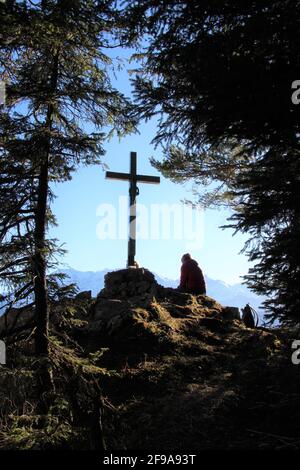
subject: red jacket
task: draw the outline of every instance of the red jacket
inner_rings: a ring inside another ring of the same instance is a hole
[[[206,287],[204,277],[202,271],[195,260],[191,259],[186,261],[182,264],[181,271],[180,285],[179,287],[183,290],[187,292],[191,292],[197,294],[206,294]]]

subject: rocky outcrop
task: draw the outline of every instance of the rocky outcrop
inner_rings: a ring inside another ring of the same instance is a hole
[[[290,423],[284,417],[287,404],[285,389],[291,400],[297,388],[291,381],[296,376],[288,352],[279,335],[263,328],[247,328],[240,319],[239,310],[234,307],[224,307],[210,297],[203,295],[192,295],[158,285],[149,271],[141,269],[110,272],[105,279],[105,287],[94,301],[88,326],[88,346],[91,350],[106,347],[103,362],[116,372],[115,377],[103,382],[103,390],[112,405],[105,415],[104,426],[108,430],[106,437],[111,449],[120,444],[126,448],[134,448],[158,450],[184,449],[263,448],[277,447],[276,434],[282,434],[281,421],[285,419],[284,432],[290,430]],[[262,446],[261,435],[267,436]],[[277,407],[281,410],[277,416],[274,411]],[[300,403],[297,396],[295,403]]]
[[[132,268],[108,273],[105,277],[105,286],[98,295],[92,307],[89,329],[113,336],[127,338],[129,334],[135,338],[150,327],[159,329],[162,323],[174,328],[175,319],[184,318],[206,318],[211,319],[206,324],[214,327],[222,321],[228,321],[239,320],[239,310],[233,307],[223,307],[213,299],[205,295],[193,295],[170,288],[165,288],[157,283],[152,273],[146,269],[142,268],[137,269]]]
[[[76,295],[75,300],[91,300],[92,298],[92,291],[90,290],[88,291],[84,291],[80,292]]]
[[[291,343],[300,331],[295,329],[287,335],[283,330],[269,330],[265,328],[247,328],[240,319],[238,308],[223,306],[208,296],[183,293],[176,289],[164,288],[155,282],[153,275],[145,269],[127,269],[106,274],[105,288],[93,300],[88,291],[65,302],[51,304],[51,334],[59,339],[53,343],[53,361],[57,387],[63,400],[63,422],[65,427],[66,417],[65,400],[70,399],[78,413],[78,405],[89,413],[94,413],[94,406],[89,408],[89,389],[97,379],[97,395],[101,389],[104,407],[102,421],[107,448],[114,450],[127,449],[139,449],[163,454],[176,448],[178,452],[224,449],[295,449],[299,447],[300,398],[299,393],[299,368],[291,360]],[[16,374],[15,358],[3,377],[3,411],[12,408],[5,418],[5,424],[16,415],[14,408],[19,396],[19,410],[23,414],[24,404],[29,403],[27,395],[21,395],[25,389],[37,395],[32,383],[32,374],[28,374],[28,358]],[[70,448],[90,449],[89,444],[85,436],[85,424],[79,428],[72,409],[71,422],[75,422],[76,439],[68,438]],[[18,416],[19,435],[14,422],[10,436],[17,436],[13,449],[20,447],[20,435],[24,435],[26,416]],[[35,368],[37,362],[28,346],[31,341],[33,352],[33,335],[27,334],[25,340],[17,344],[17,350],[24,346]],[[33,427],[29,424],[25,435],[37,437],[35,414]],[[77,344],[80,357],[71,353],[70,344]],[[89,365],[94,380],[87,380],[86,369]],[[8,400],[7,393],[12,383],[16,390]],[[44,441],[35,437],[34,445],[42,446]],[[65,376],[68,384],[64,389],[59,388]],[[20,311],[14,311],[9,320],[20,316]],[[79,388],[78,380],[82,377],[84,382]],[[13,444],[1,438],[7,447]],[[52,435],[47,424],[46,436]]]
[[[88,331],[108,333],[110,335],[127,335],[129,329],[135,330],[139,323],[145,320],[159,323],[161,317],[157,313],[158,310],[171,324],[174,318],[197,317],[216,317],[220,320],[227,320],[231,321],[240,319],[239,309],[235,307],[224,307],[210,297],[203,295],[193,295],[171,288],[166,288],[158,284],[153,274],[145,268],[130,268],[107,273],[105,277],[105,286],[94,301],[90,291],[81,292],[67,302],[75,312],[74,319],[89,320]],[[13,307],[6,317],[2,316],[0,320],[0,337],[7,331],[11,332],[34,326],[34,311],[32,307],[19,309]],[[50,318],[53,325],[60,323],[66,309],[66,305],[52,305],[50,312]],[[82,314],[84,304],[90,315]]]
[[[22,329],[30,328],[30,327],[34,326],[34,312],[32,307],[27,308],[26,306],[22,308],[11,308],[7,314],[3,314],[0,318],[0,338],[6,336],[6,334],[10,334],[14,331],[18,331]]]

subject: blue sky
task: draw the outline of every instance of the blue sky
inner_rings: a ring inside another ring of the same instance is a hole
[[[56,198],[52,206],[59,227],[51,228],[50,235],[57,238],[68,251],[63,260],[64,265],[83,271],[94,271],[106,268],[116,269],[125,267],[127,256],[127,240],[123,238],[110,239],[112,238],[99,239],[99,223],[104,220],[99,214],[99,205],[108,204],[117,210],[120,196],[128,198],[128,182],[105,180],[105,173],[99,165],[91,167],[81,167],[74,175],[72,181],[58,184],[54,188]],[[207,210],[201,217],[200,231],[201,244],[195,248],[189,249],[186,232],[181,239],[177,239],[171,229],[169,239],[142,239],[138,237],[136,258],[141,265],[163,276],[175,279],[179,276],[180,260],[183,253],[190,251],[209,277],[231,283],[241,282],[240,276],[247,273],[249,265],[246,256],[239,254],[247,238],[239,233],[233,237],[233,230],[227,229],[222,231],[219,227],[225,223],[230,213],[224,210]],[[140,194],[137,200],[150,212],[151,204],[177,204],[183,209],[182,199],[191,198],[191,184],[179,185],[163,178],[149,163],[149,157],[161,158],[162,152],[160,148],[155,149],[151,143],[156,131],[156,121],[152,121],[139,125],[139,134],[128,136],[121,140],[116,137],[104,145],[106,155],[103,160],[111,171],[128,172],[130,151],[136,151],[138,155],[138,173],[161,176],[161,185],[139,184]],[[115,86],[129,97],[131,91],[127,72],[125,68],[114,80]],[[126,223],[126,210],[117,215]],[[125,51],[121,53],[125,59],[129,54]],[[151,225],[151,216],[147,223]]]
[[[97,226],[102,219],[97,214],[97,208],[102,204],[112,204],[117,210],[120,196],[128,198],[128,183],[105,179],[105,173],[100,166],[79,168],[71,181],[55,186],[56,198],[52,207],[59,225],[51,230],[51,236],[58,238],[68,251],[64,259],[65,264],[82,271],[125,267],[127,256],[127,239],[108,239],[100,240],[97,234]],[[137,259],[140,264],[166,277],[177,278],[182,254],[188,250],[196,258],[209,277],[231,283],[239,282],[239,277],[247,272],[248,268],[247,258],[239,253],[247,237],[238,234],[233,237],[233,231],[229,229],[222,230],[218,227],[224,224],[230,212],[222,210],[208,210],[203,213],[202,226],[202,245],[199,249],[189,250],[186,239],[177,240],[172,237],[170,239],[148,240],[137,239]],[[159,175],[149,162],[149,156],[154,155],[159,159],[162,153],[159,149],[155,151],[150,143],[155,127],[151,122],[140,126],[140,135],[126,137],[120,142],[113,140],[105,145],[106,153],[105,162],[112,171],[128,172],[130,151],[136,151],[138,155],[138,172],[144,174]],[[138,200],[150,210],[150,204],[181,204],[182,199],[191,197],[190,186],[174,184],[160,175],[161,185],[139,184],[140,193]],[[122,216],[126,223],[126,211]]]

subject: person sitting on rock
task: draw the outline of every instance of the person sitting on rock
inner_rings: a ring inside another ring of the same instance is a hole
[[[182,255],[181,262],[182,262],[181,271],[181,275],[179,289],[184,292],[200,295],[201,294],[206,294],[206,286],[204,277],[202,271],[198,265],[197,261],[193,259],[189,253]]]

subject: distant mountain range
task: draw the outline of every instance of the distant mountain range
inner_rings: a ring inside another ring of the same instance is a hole
[[[239,308],[244,307],[248,303],[256,310],[257,310],[261,319],[263,316],[263,312],[260,308],[264,298],[259,296],[252,292],[245,286],[239,283],[231,285],[219,280],[213,280],[206,276],[207,294],[225,306],[235,306]],[[96,296],[104,286],[104,276],[112,269],[106,269],[94,272],[92,271],[83,272],[72,269],[61,270],[70,277],[70,282],[76,283],[80,291],[84,291],[91,290],[93,296]],[[156,279],[158,283],[165,287],[170,287],[175,288],[179,285],[179,280],[172,280],[154,273]]]

